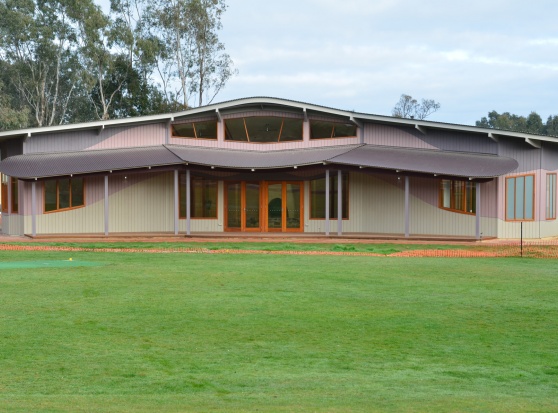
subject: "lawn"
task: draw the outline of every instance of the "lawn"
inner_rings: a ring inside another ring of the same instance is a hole
[[[164,412],[307,411],[330,412],[511,412],[558,411],[558,278],[555,260],[517,259],[444,259],[371,257],[112,253],[12,252],[0,251],[0,263],[12,262],[11,267],[0,268],[0,412]]]

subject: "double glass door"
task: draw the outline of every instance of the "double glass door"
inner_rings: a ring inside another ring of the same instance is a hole
[[[259,182],[225,182],[225,208],[226,214],[225,219],[226,225],[225,230],[229,231],[284,232],[299,232],[303,230],[303,183],[286,181],[263,181]]]

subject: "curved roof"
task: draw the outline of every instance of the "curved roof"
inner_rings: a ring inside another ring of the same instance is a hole
[[[342,146],[268,151],[257,151],[235,150],[173,145],[55,153],[44,153],[12,156],[0,162],[0,172],[10,176],[25,179],[65,176],[72,174],[88,174],[112,171],[162,166],[192,164],[204,166],[231,169],[265,169],[288,168],[317,164],[331,164],[405,171],[410,172],[473,178],[493,178],[515,170],[519,163],[513,159],[494,155],[408,148],[388,147],[359,144]]]
[[[77,124],[60,125],[34,128],[27,128],[19,130],[0,132],[0,140],[15,138],[23,138],[39,134],[58,132],[84,130],[101,130],[107,128],[128,125],[139,125],[147,123],[160,123],[171,122],[176,119],[211,113],[217,114],[221,111],[225,111],[249,106],[260,107],[266,106],[285,107],[306,112],[316,112],[328,115],[339,116],[359,122],[360,121],[415,127],[421,130],[433,129],[446,130],[483,134],[488,138],[497,140],[499,136],[504,136],[522,139],[533,145],[533,141],[546,141],[558,143],[558,137],[535,135],[522,132],[517,132],[473,126],[413,119],[399,118],[338,109],[286,99],[270,97],[246,97],[189,109],[184,111],[172,113],[129,118],[97,121]]]

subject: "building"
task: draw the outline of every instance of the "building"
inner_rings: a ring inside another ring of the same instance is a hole
[[[523,222],[523,236],[530,238],[557,236],[556,207],[556,176],[558,169],[558,138],[459,125],[364,114],[281,99],[261,97],[239,99],[171,114],[0,132],[0,146],[2,181],[3,233],[18,235],[152,233],[185,234],[225,232],[302,232],[328,235],[359,234],[366,236],[389,234],[400,236],[436,236],[517,238]]]

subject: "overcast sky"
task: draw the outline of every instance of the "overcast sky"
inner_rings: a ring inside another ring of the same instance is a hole
[[[223,29],[220,36],[239,71],[213,102],[252,96],[272,96],[373,114],[388,115],[403,92],[417,98],[434,99],[442,104],[440,111],[430,116],[429,120],[455,123],[472,124],[492,110],[527,115],[532,111],[538,112],[545,121],[549,114],[558,114],[558,2],[554,0],[414,0],[291,0],[271,1],[227,0],[228,9],[223,18]]]

